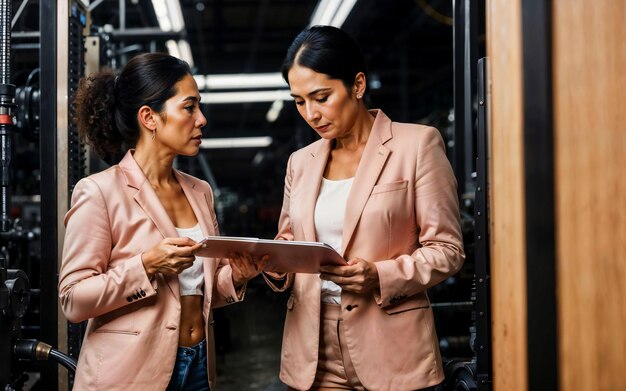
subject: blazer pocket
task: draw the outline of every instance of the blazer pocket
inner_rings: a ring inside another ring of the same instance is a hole
[[[96,329],[98,330],[94,330],[94,333],[116,334],[127,335],[131,335],[135,336],[139,335],[139,331],[127,331],[121,330],[103,329]]]
[[[385,312],[389,315],[391,315],[413,310],[417,309],[426,308],[430,307],[430,303],[428,299],[425,295],[419,295],[419,296],[405,300],[397,304],[389,306],[383,308]]]
[[[371,192],[372,195],[381,193],[394,191],[406,189],[408,185],[408,180],[401,180],[403,181],[398,181],[394,182],[379,184],[373,187],[372,194]]]

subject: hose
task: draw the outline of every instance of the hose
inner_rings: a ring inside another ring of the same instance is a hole
[[[77,367],[77,361],[72,357],[65,354],[54,349],[51,349],[49,355],[48,359],[56,362],[62,365],[69,370],[75,372]]]
[[[14,346],[14,354],[17,359],[33,361],[36,360],[40,361],[49,360],[54,361],[75,373],[77,365],[77,361],[73,358],[53,348],[49,345],[40,341],[31,339],[17,340]]]

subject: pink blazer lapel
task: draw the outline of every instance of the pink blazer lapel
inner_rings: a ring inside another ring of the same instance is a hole
[[[363,152],[347,202],[346,207],[342,239],[343,245],[343,249],[342,256],[346,252],[355,229],[364,208],[377,181],[391,151],[383,145],[387,141],[392,138],[391,127],[391,120],[381,111],[377,111],[375,120],[367,143]]]
[[[154,224],[163,237],[177,237],[178,234],[172,222],[151,185],[129,151],[122,160],[119,165],[126,178],[128,186],[138,190],[133,197],[137,203],[144,211]],[[176,276],[164,276],[173,295],[178,299],[180,294],[178,279]]]
[[[210,235],[217,235],[213,228],[213,223],[209,220],[211,215],[205,193],[195,189],[195,184],[186,179],[182,174],[177,171],[174,171],[176,177],[192,208],[201,228],[202,232],[205,236]]]
[[[316,201],[318,197],[322,178],[324,171],[330,152],[332,144],[331,140],[322,139],[319,149],[311,154],[311,158],[306,167],[306,175],[308,180],[303,183],[302,190],[303,194],[302,199],[302,222],[304,235],[306,241],[317,241],[316,237],[314,221],[314,213]]]

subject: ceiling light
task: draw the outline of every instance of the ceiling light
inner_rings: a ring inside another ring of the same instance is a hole
[[[258,102],[273,102],[277,100],[292,100],[289,90],[285,89],[283,90],[271,90],[249,91],[214,92],[205,92],[201,93],[201,102],[204,104],[218,104],[235,103]]]
[[[284,101],[282,100],[277,100],[272,103],[272,104],[270,108],[266,114],[266,120],[271,123],[271,122],[275,122],[277,120],[284,105]]]
[[[338,27],[341,27],[350,13],[356,3],[357,0],[320,0],[317,5],[311,18],[309,26],[318,25],[326,25]]]
[[[152,0],[153,7],[156,15],[159,26],[163,31],[173,31],[177,32],[183,30],[185,27],[184,21],[180,4],[178,0]]]
[[[260,73],[236,74],[195,75],[199,89],[215,90],[226,89],[249,89],[272,88],[284,88],[288,87],[287,83],[283,80],[281,73],[276,72],[274,73]]]
[[[194,63],[192,54],[190,46],[187,40],[179,40],[178,43],[178,47],[180,52],[180,56],[179,58],[188,63],[188,65],[192,68],[194,67]]]
[[[205,149],[214,149],[237,148],[266,147],[272,144],[273,138],[265,135],[264,137],[248,137],[226,138],[203,138],[200,148]]]

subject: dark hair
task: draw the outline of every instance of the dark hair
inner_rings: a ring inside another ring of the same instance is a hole
[[[137,119],[138,109],[145,104],[157,112],[161,113],[167,100],[176,94],[175,84],[191,73],[189,65],[184,61],[163,53],[147,53],[138,55],[130,60],[123,68],[117,77],[110,71],[96,73],[80,80],[78,89],[74,98],[74,117],[79,135],[83,141],[92,146],[97,154],[104,160],[109,162],[121,154],[122,148],[134,147],[139,137],[139,125]]]
[[[332,79],[339,79],[349,88],[353,85],[357,73],[362,72],[367,76],[367,69],[364,57],[360,48],[355,40],[343,30],[330,26],[315,26],[302,30],[295,38],[288,50],[281,69],[282,75],[288,84],[288,73],[295,63],[316,72],[328,75]]]

